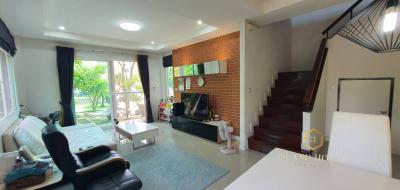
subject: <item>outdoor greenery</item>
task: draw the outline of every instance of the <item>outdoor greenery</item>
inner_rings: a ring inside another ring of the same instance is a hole
[[[132,114],[130,108],[130,104],[128,103],[132,102],[138,103],[143,101],[142,92],[143,91],[140,76],[137,70],[137,63],[132,62],[114,61],[114,69],[116,73],[114,73],[115,91],[123,94],[116,95],[116,105],[119,102],[124,102],[126,110],[125,111],[124,117],[127,118]],[[122,72],[116,72],[117,70]]]
[[[87,97],[90,103],[92,111],[96,111],[100,103],[102,108],[105,106],[105,102],[110,99],[109,94],[108,81],[104,76],[107,72],[107,65],[98,64],[92,67],[84,64],[82,60],[75,60],[74,69],[74,90],[79,91],[82,95]]]
[[[111,65],[112,66],[113,90],[114,102],[111,101],[108,72],[108,66],[107,62],[95,61],[75,60],[74,65],[74,98],[75,112],[77,117],[77,121],[79,124],[90,123],[94,123],[99,126],[109,126],[111,123],[112,114],[111,112],[112,104],[114,104],[114,116],[118,119],[128,119],[139,116],[144,109],[144,102],[143,91],[136,62],[113,61]]]
[[[173,82],[174,84],[173,76],[174,78],[173,73],[173,67],[169,67],[165,68],[167,69],[167,76],[168,92],[168,96],[173,96],[173,84],[174,86]]]
[[[193,65],[185,65],[187,66],[183,66],[183,76],[192,76],[193,74]]]

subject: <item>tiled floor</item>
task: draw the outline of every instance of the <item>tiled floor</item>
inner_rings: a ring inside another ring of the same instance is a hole
[[[251,150],[247,151],[241,151],[237,154],[227,156],[223,154],[218,150],[224,145],[222,144],[217,144],[191,135],[172,129],[169,123],[163,122],[155,122],[154,125],[158,126],[160,130],[160,134],[155,143],[173,143],[177,146],[183,149],[213,162],[227,169],[231,172],[207,188],[210,190],[222,190],[241,174],[253,165],[266,154],[264,154]],[[393,162],[393,177],[399,179],[400,179],[400,156],[394,154],[392,158]],[[132,144],[130,143],[119,145],[119,154],[126,155],[133,153]],[[56,189],[72,189],[71,185],[66,185]],[[106,131],[111,135],[112,131]]]
[[[202,139],[173,129],[168,123],[164,122],[156,122],[153,124],[160,128],[160,133],[159,138],[157,138],[158,143],[170,142],[174,143],[178,146],[190,152],[198,155],[204,158],[214,162],[221,166],[226,168],[231,171],[230,173],[212,185],[211,185],[209,189],[222,189],[250,167],[265,155],[265,154],[250,150],[248,151],[243,151],[238,154],[228,156],[221,154],[219,150],[222,144],[216,144]],[[392,170],[393,168],[392,177],[400,180],[400,155],[392,155]],[[121,152],[120,153],[124,155],[132,153],[132,144],[127,144],[120,147]],[[327,143],[326,147],[329,145]]]
[[[158,126],[160,130],[160,134],[158,138],[156,143],[173,143],[177,146],[187,151],[197,155],[203,158],[211,161],[222,167],[227,168],[230,172],[222,178],[210,186],[208,189],[213,190],[220,190],[228,185],[242,173],[255,164],[258,160],[262,158],[265,154],[250,150],[251,151],[242,151],[237,154],[229,155],[225,155],[220,152],[220,148],[224,145],[222,144],[218,144],[193,136],[179,131],[172,128],[169,123],[165,122],[155,122],[154,125]],[[119,147],[120,154],[125,155],[133,153],[132,144],[126,144]]]
[[[159,127],[160,131],[160,135],[156,138],[156,143],[173,143],[177,146],[185,150],[215,163],[220,166],[225,168],[229,170],[230,172],[222,178],[211,185],[206,189],[211,190],[219,190],[223,189],[228,185],[241,174],[253,165],[265,155],[265,154],[250,150],[248,151],[241,151],[237,154],[229,155],[225,155],[220,152],[220,148],[224,145],[222,144],[218,144],[193,136],[179,131],[172,128],[169,123],[165,122],[155,122],[154,125]],[[119,145],[119,153],[122,155],[127,155],[133,153],[132,143],[125,144]],[[63,190],[72,189],[72,185],[68,184],[57,188],[59,190]],[[113,131],[105,131],[110,135]]]

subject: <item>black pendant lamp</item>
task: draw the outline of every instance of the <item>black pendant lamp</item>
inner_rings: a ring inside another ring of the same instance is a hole
[[[375,0],[356,16],[347,23],[338,33],[339,35],[364,47],[378,53],[382,53],[396,51],[400,50],[400,46],[399,5],[399,0]]]

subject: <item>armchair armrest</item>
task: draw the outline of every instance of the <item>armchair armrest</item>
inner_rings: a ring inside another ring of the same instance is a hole
[[[79,178],[81,182],[79,183],[84,184],[89,182],[92,180],[98,179],[107,176],[111,173],[127,169],[129,168],[129,162],[127,161],[123,158],[118,155],[117,155],[101,161],[91,165],[90,166],[78,169],[76,171],[77,178]]]
[[[82,160],[86,160],[96,156],[96,155],[108,153],[112,151],[109,147],[104,145],[99,145],[101,146],[98,146],[90,148],[80,151],[74,154],[76,155]]]

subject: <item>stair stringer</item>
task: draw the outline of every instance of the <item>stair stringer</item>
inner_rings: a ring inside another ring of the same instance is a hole
[[[255,126],[259,124],[259,116],[263,115],[264,110],[263,107],[267,105],[268,105],[268,97],[271,96],[271,89],[275,87],[275,82],[278,78],[278,72],[275,68],[271,78],[271,79],[266,87],[264,91],[263,97],[262,99],[258,101],[258,106],[259,104],[258,110],[255,111],[253,115],[253,121],[250,122],[250,127],[251,125],[249,132],[249,136],[253,136],[254,134],[254,127],[252,126]]]

